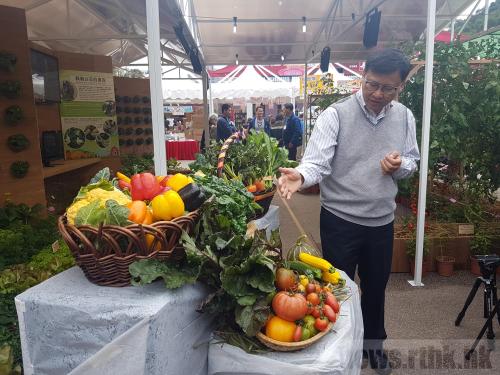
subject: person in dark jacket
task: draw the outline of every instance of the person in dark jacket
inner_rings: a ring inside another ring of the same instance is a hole
[[[232,135],[237,130],[234,126],[230,121],[230,115],[232,108],[230,104],[222,104],[222,113],[219,117],[217,123],[217,129],[216,136],[217,142],[224,141]]]
[[[270,124],[268,120],[264,118],[264,109],[261,107],[257,107],[256,112],[256,118],[252,119],[249,126],[249,130],[252,129],[257,132],[262,131],[263,131],[270,136],[271,134],[271,129]]]
[[[293,109],[293,104],[288,102],[285,106],[285,115],[287,118],[283,132],[283,146],[289,150],[288,160],[296,160],[297,151],[297,147],[302,144],[302,127],[299,118],[294,114]]]

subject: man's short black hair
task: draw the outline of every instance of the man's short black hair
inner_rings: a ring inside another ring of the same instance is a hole
[[[400,50],[392,48],[388,48],[375,51],[374,53],[370,55],[366,62],[365,67],[366,72],[370,71],[379,74],[389,74],[398,71],[403,82],[410,71],[411,66],[408,59]]]
[[[222,104],[222,112],[224,112],[230,109],[231,105],[226,103],[227,104]]]
[[[294,107],[292,103],[286,103],[284,106],[285,108],[290,110],[293,111]]]

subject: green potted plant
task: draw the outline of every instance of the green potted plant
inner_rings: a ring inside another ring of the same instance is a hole
[[[7,142],[7,144],[10,150],[14,152],[20,152],[28,148],[30,144],[29,139],[28,141],[27,137],[22,134],[16,134],[8,137]]]
[[[20,122],[23,118],[24,117],[22,108],[18,105],[14,105],[7,108],[6,107],[4,118],[6,123],[10,125],[14,125]]]
[[[437,271],[440,276],[443,276],[448,277],[452,275],[454,270],[454,264],[456,260],[455,257],[443,254],[443,247],[441,243],[440,244],[440,255],[436,257],[436,261]]]
[[[413,277],[415,268],[416,244],[416,237],[415,232],[412,237],[406,241],[406,254],[409,259],[410,273]],[[430,263],[429,259],[430,249],[430,242],[428,238],[424,237],[423,255],[422,270],[422,277],[426,276],[430,269]]]
[[[14,99],[19,97],[21,93],[21,85],[20,81],[15,80],[17,81],[5,81],[0,84],[0,91],[3,95],[9,99]]]
[[[480,276],[481,274],[480,268],[476,256],[479,255],[486,255],[490,254],[493,243],[492,238],[486,233],[480,229],[478,229],[474,236],[470,241],[470,248],[471,254],[470,258],[471,264],[471,273]]]
[[[21,178],[25,177],[28,172],[30,165],[27,161],[16,161],[11,164],[10,169],[11,175],[15,178]]]
[[[0,69],[8,72],[12,72],[15,70],[15,66],[17,62],[17,58],[14,54],[7,52],[0,52]]]

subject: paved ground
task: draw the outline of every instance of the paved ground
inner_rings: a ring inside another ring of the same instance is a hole
[[[479,332],[484,322],[482,315],[482,289],[478,292],[460,327],[455,327],[454,322],[458,313],[462,307],[475,279],[468,271],[461,271],[449,278],[441,277],[433,272],[424,279],[424,287],[414,288],[408,282],[409,274],[391,274],[386,295],[386,328],[389,338],[386,347],[398,366],[393,374],[471,374],[475,373],[486,374],[500,374],[500,325],[495,321],[494,328],[499,338],[496,351],[487,352],[485,340],[481,342],[476,360],[468,362],[464,361],[463,355]],[[319,196],[296,194],[289,203],[290,208],[308,235],[316,242],[320,243],[319,228]],[[285,250],[291,247],[300,233],[290,214],[279,197],[275,196],[273,203],[280,206],[280,230]],[[363,369],[362,374],[366,375],[375,373],[370,369]]]

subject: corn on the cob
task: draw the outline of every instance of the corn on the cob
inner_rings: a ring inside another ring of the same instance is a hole
[[[336,272],[332,272],[324,271],[322,273],[322,280],[326,282],[331,283],[335,285],[339,283],[339,281],[341,278],[341,276],[338,270],[334,271]]]
[[[317,257],[310,254],[301,252],[299,255],[299,260],[311,266],[319,269],[325,272],[329,272],[333,273],[335,272],[335,268],[326,260],[322,258]]]

